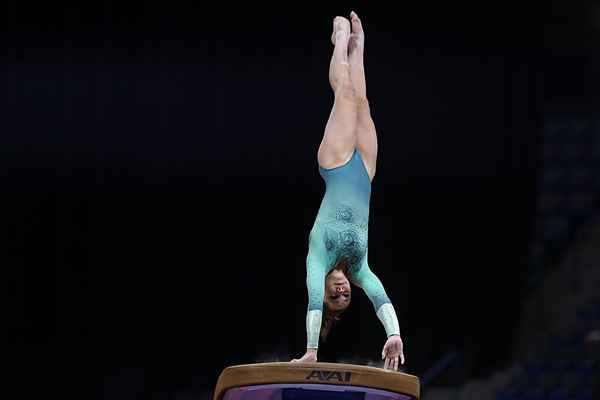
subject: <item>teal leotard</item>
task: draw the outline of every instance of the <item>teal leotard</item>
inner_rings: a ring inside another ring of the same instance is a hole
[[[309,235],[309,247],[306,261],[307,269],[308,308],[307,313],[307,347],[317,348],[322,315],[326,275],[340,260],[345,259],[348,263],[348,279],[357,286],[362,288],[372,303],[388,334],[399,334],[395,317],[389,315],[390,301],[381,282],[369,267],[367,259],[368,249],[368,228],[371,187],[370,179],[359,151],[355,149],[349,161],[338,167],[327,169],[319,166],[319,171],[326,184],[326,190],[313,226]],[[385,316],[393,326],[387,325],[380,314],[385,310],[389,311]]]

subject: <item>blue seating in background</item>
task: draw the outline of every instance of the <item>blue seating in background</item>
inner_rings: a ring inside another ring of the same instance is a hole
[[[568,389],[562,388],[558,388],[549,393],[548,397],[548,400],[570,400],[569,392]]]
[[[542,136],[543,149],[540,174],[537,181],[538,205],[533,228],[527,278],[527,290],[533,290],[540,286],[551,269],[570,247],[577,231],[599,210],[600,201],[600,114],[550,113],[543,116],[544,120]],[[600,299],[575,310],[576,324],[568,334],[548,336],[543,352],[521,362],[523,368],[517,370],[503,389],[496,392],[495,400],[600,400],[600,345],[586,342],[587,335],[593,329],[600,329]],[[578,263],[582,271],[588,268],[600,268],[600,260],[582,259]],[[586,288],[592,288],[593,282],[586,282]],[[600,295],[600,279],[597,284]],[[568,290],[576,291],[573,285]]]
[[[543,390],[539,388],[534,388],[532,389],[528,389],[523,392],[520,398],[522,400],[545,400],[545,394]]]
[[[590,353],[590,344],[586,343],[585,339],[590,329],[587,320],[592,319],[597,322],[600,330],[600,301],[593,301],[578,309],[577,313],[581,321],[572,331],[566,334],[551,336],[548,340],[548,344],[543,353],[521,362],[522,368],[512,376],[505,388],[496,393],[495,400],[600,400],[600,353]]]
[[[540,274],[544,275],[553,262],[548,262],[568,246],[572,233],[588,220],[599,206],[600,198],[598,194],[600,190],[600,137],[597,133],[600,126],[598,115],[564,114],[550,113],[543,116],[544,120],[542,135],[543,149],[542,153],[541,172],[537,183],[539,195],[534,232],[532,242],[542,244],[542,249],[536,248],[530,255],[530,276],[528,280],[529,289],[533,289],[541,283]]]
[[[583,388],[585,389],[578,390],[575,392],[573,397],[571,398],[574,400],[596,400],[598,399],[594,399],[594,390],[590,388]]]
[[[600,321],[600,304],[590,304],[577,310],[577,315],[579,319],[586,321]]]
[[[504,389],[497,392],[495,398],[496,396],[496,400],[521,400],[520,396],[522,391],[517,389],[509,388],[508,389]]]

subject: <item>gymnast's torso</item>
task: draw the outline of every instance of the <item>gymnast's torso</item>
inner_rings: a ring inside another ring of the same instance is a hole
[[[319,172],[326,184],[326,190],[313,226],[311,230],[309,239],[312,244],[322,247],[327,271],[333,269],[339,261],[346,261],[349,275],[359,270],[366,256],[368,244],[368,232],[369,208],[371,189],[371,180],[359,151],[356,147],[350,159],[344,164],[337,167],[327,169],[319,166]]]
[[[341,269],[351,283],[363,289],[372,304],[377,315],[383,323],[388,337],[400,333],[392,304],[381,282],[371,269],[368,262],[368,230],[371,181],[359,150],[355,149],[349,161],[342,165],[332,168],[319,167],[319,171],[326,183],[326,190],[309,236],[308,254],[306,259],[308,300],[307,315],[307,348],[318,349],[320,328],[323,320],[325,285],[327,274],[336,267]]]

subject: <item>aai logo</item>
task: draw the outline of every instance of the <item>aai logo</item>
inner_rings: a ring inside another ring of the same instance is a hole
[[[338,371],[316,370],[312,370],[309,375],[304,379],[308,380],[329,381],[333,380],[340,382],[350,382],[351,378],[351,372]]]

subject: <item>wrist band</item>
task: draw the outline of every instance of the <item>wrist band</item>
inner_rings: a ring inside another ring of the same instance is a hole
[[[307,338],[307,348],[312,348],[317,349],[319,341],[319,336],[322,320],[322,311],[318,310],[310,310],[307,314],[306,320]]]
[[[378,310],[376,314],[382,323],[385,329],[386,333],[388,337],[395,334],[400,335],[399,325],[395,311],[393,305],[390,303],[384,303]]]

